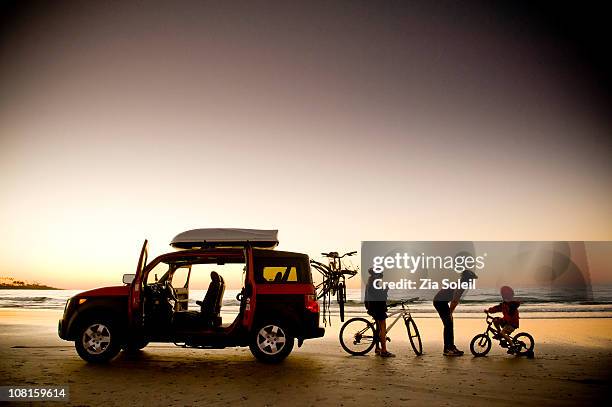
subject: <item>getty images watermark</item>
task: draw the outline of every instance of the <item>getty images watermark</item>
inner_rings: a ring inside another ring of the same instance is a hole
[[[497,295],[500,285],[511,285],[517,287],[535,287],[546,290],[552,295],[563,298],[569,295],[574,300],[590,301],[593,297],[591,286],[591,268],[593,264],[600,268],[612,268],[612,242],[557,241],[363,241],[361,251],[361,271],[362,299],[366,300],[366,285],[371,284],[376,292],[387,290],[388,299],[401,299],[415,297],[430,299],[442,289],[465,289],[477,294]]]
[[[424,290],[446,288],[454,289],[458,288],[467,289],[476,289],[476,278],[470,278],[462,280],[461,276],[466,270],[479,271],[485,269],[485,260],[487,252],[480,256],[475,256],[465,252],[460,252],[453,256],[449,255],[426,255],[424,251],[417,255],[397,251],[391,255],[373,256],[370,268],[376,276],[373,280],[374,289],[420,289]],[[419,271],[436,271],[453,271],[458,275],[454,278],[441,278],[439,282],[434,276],[425,277],[419,276]],[[403,277],[396,281],[385,281],[383,277],[386,270],[403,271],[412,277]]]
[[[369,241],[362,243],[362,292],[364,301],[378,301],[374,296],[380,296],[383,291],[387,293],[388,299],[400,299],[417,296],[424,299],[432,297],[439,289],[456,289],[473,290],[477,288],[478,275],[484,273],[487,267],[488,252],[477,252],[473,242],[392,242]],[[372,286],[373,290],[366,290],[366,286]]]

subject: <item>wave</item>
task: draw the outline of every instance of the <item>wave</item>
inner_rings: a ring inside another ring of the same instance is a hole
[[[594,288],[592,298],[587,298],[568,295],[560,295],[540,289],[523,290],[522,295],[518,298],[522,303],[520,310],[526,312],[612,312],[612,288],[605,286],[598,289]],[[0,290],[0,308],[31,309],[63,309],[67,299],[82,291],[80,290]],[[478,292],[470,292],[461,301],[461,312],[470,313],[482,312],[482,308],[491,306],[500,302],[499,294],[493,290],[482,290]],[[364,312],[365,308],[361,296],[361,289],[350,289],[346,291],[348,296],[345,306],[347,312]],[[435,313],[430,299],[421,298],[409,305],[415,313]],[[230,310],[236,310],[241,305],[235,297],[239,290],[226,290],[223,303],[223,307]],[[189,309],[199,309],[195,301],[203,298],[206,290],[190,290]],[[338,308],[335,298],[332,298],[331,309],[334,313]]]

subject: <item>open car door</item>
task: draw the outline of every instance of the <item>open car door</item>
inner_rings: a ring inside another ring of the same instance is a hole
[[[139,330],[143,327],[143,301],[142,301],[143,275],[144,267],[146,267],[148,255],[148,240],[145,240],[142,247],[139,258],[136,271],[136,275],[131,286],[129,300],[128,312],[129,320],[129,324],[132,329]]]

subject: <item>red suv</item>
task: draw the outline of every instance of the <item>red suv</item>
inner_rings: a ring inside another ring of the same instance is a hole
[[[178,234],[170,244],[180,250],[162,255],[147,264],[147,240],[143,245],[136,273],[124,275],[122,286],[100,288],[80,293],[68,300],[57,330],[61,339],[74,341],[78,354],[88,362],[105,362],[115,357],[121,349],[140,350],[150,342],[168,342],[187,347],[206,348],[218,348],[248,346],[255,357],[263,362],[280,362],[291,352],[296,338],[300,347],[305,339],[322,337],[325,331],[319,324],[319,306],[312,280],[308,256],[304,254],[271,250],[278,244],[277,231],[241,229],[198,229]],[[236,279],[240,274],[211,271],[210,284],[202,301],[197,301],[200,311],[188,310],[189,284],[193,272],[206,267],[238,269],[242,272],[242,289],[236,298],[238,306],[237,317],[230,323],[224,324],[220,314],[225,287],[225,277]],[[176,283],[179,275],[187,278],[185,282]]]

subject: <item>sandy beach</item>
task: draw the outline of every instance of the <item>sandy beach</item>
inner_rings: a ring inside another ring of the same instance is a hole
[[[337,338],[340,323],[336,318],[323,339],[307,341],[302,348],[297,348],[281,365],[267,365],[256,362],[246,347],[215,350],[185,349],[166,344],[152,344],[137,355],[121,354],[108,365],[90,365],[80,359],[71,343],[60,340],[56,333],[56,323],[61,311],[37,310],[1,310],[0,315],[0,384],[5,385],[70,385],[70,405],[182,405],[205,404],[275,405],[282,404],[303,405],[559,405],[586,405],[608,399],[607,391],[612,382],[612,318],[525,319],[520,328],[533,334],[537,342],[535,359],[518,358],[508,355],[495,345],[488,357],[476,359],[469,355],[459,358],[446,358],[441,355],[441,326],[439,320],[432,318],[417,318],[424,342],[424,356],[415,358],[399,325],[391,333],[392,342],[388,347],[398,356],[390,360],[372,356],[352,357],[342,351]],[[482,320],[457,318],[457,345],[468,352],[469,339],[484,328]]]

